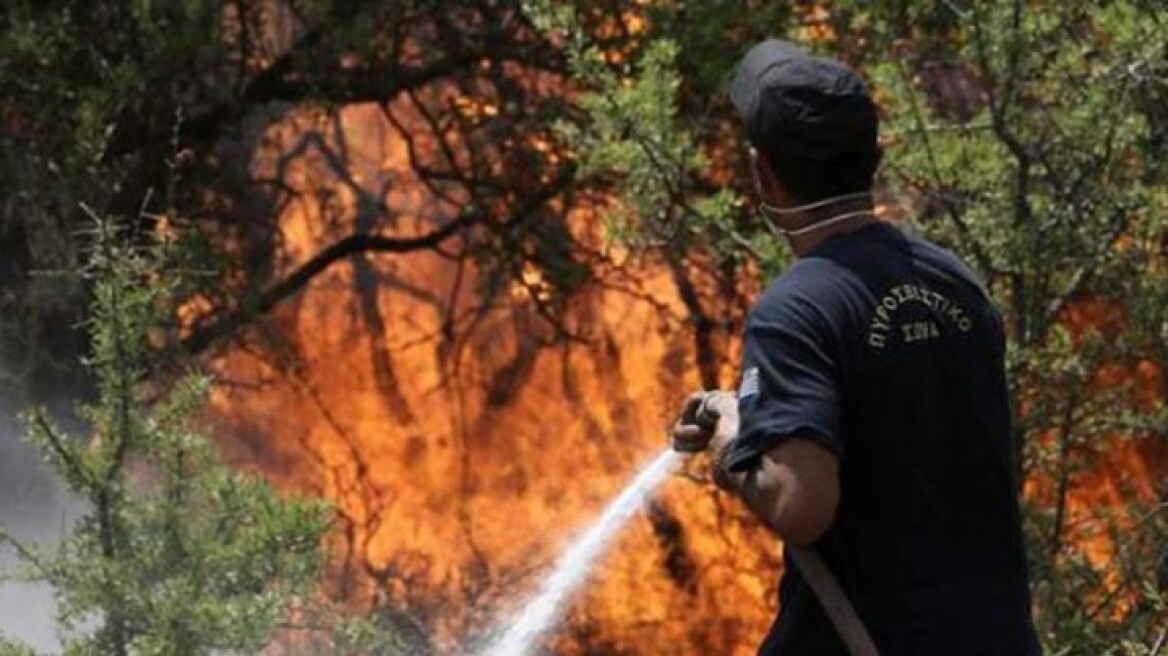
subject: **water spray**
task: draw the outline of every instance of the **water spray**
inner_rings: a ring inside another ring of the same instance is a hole
[[[480,656],[524,656],[538,637],[548,629],[558,617],[564,602],[584,580],[593,564],[607,549],[648,495],[664,480],[680,457],[674,450],[668,449],[648,464],[607,508],[598,520],[575,540],[572,545],[558,560],[555,568],[543,582],[537,592],[514,617],[505,633],[480,652]]]

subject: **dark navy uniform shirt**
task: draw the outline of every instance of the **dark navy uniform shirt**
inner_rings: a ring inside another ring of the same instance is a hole
[[[752,310],[746,329],[743,374],[739,394],[741,430],[728,464],[738,470],[792,436],[816,440],[839,458],[841,497],[833,527],[814,545],[838,578],[884,656],[1028,656],[1039,652],[1034,634],[1012,459],[1002,320],[974,275],[949,252],[881,222],[827,240],[774,281]],[[766,656],[844,656],[846,649],[796,568],[788,567],[780,586],[780,612],[759,653]]]

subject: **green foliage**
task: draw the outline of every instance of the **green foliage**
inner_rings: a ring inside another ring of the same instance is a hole
[[[1157,102],[1168,84],[1168,60],[1159,35],[1168,11],[1145,3],[1063,2],[1055,10],[1002,1],[987,3],[941,3],[931,8],[932,19],[946,26],[929,37],[913,34],[894,60],[873,58],[869,71],[886,104],[892,141],[885,173],[893,190],[926,198],[933,210],[915,214],[916,228],[956,249],[981,270],[1002,306],[1013,332],[1008,371],[1019,402],[1014,422],[1021,443],[1020,470],[1023,479],[1049,483],[1053,493],[1030,499],[1027,525],[1040,633],[1052,653],[1147,653],[1162,625],[1165,596],[1162,550],[1168,519],[1164,504],[1168,491],[1152,480],[1153,496],[1122,489],[1126,503],[1072,516],[1072,498],[1092,483],[1083,475],[1097,469],[1123,440],[1166,439],[1164,393],[1153,403],[1135,400],[1132,371],[1141,360],[1168,368],[1164,343],[1168,326],[1168,271],[1164,266],[1165,177],[1161,161],[1165,122]],[[925,62],[973,83],[979,93],[961,110],[955,98],[928,89],[922,72]],[[1088,557],[1090,541],[1110,540],[1119,553],[1105,568]],[[898,10],[930,3],[879,3],[876,24],[896,25]],[[1071,329],[1065,313],[1077,306],[1095,307],[1095,320]],[[904,29],[872,33],[875,49],[896,49]],[[1098,381],[1099,371],[1107,366],[1127,368],[1127,380],[1118,385]]]
[[[25,645],[14,642],[0,636],[0,656],[36,656],[36,651]]]
[[[656,38],[641,44],[634,38],[616,43],[596,39],[577,14],[585,7],[545,1],[528,3],[525,7],[535,26],[563,41],[573,79],[584,90],[577,104],[584,117],[580,120],[563,120],[556,124],[556,133],[580,161],[579,178],[612,188],[621,203],[608,214],[606,226],[610,238],[640,247],[684,244],[691,240],[689,232],[703,225],[726,225],[737,202],[731,190],[720,191],[712,198],[696,193],[695,176],[710,165],[693,134],[678,122],[680,77],[677,66],[679,44],[668,38]],[[621,22],[625,18],[617,15],[608,19]]]
[[[160,394],[146,377],[152,366],[150,338],[176,287],[175,277],[165,269],[172,248],[165,242],[134,246],[107,221],[98,221],[85,274],[94,280],[94,299],[89,322],[94,352],[87,363],[98,382],[99,397],[81,413],[92,428],[93,441],[66,436],[40,411],[29,414],[30,438],[70,489],[87,503],[87,509],[60,546],[46,551],[17,546],[26,558],[30,578],[47,582],[55,591],[68,654],[199,654],[217,650],[256,651],[269,641],[296,598],[311,592],[321,563],[319,543],[331,515],[321,503],[284,498],[259,478],[235,470],[220,462],[211,443],[194,429],[193,419],[206,395],[209,381],[196,374],[186,375]]]
[[[580,162],[579,183],[609,190],[619,202],[605,216],[608,239],[679,262],[687,249],[703,246],[730,268],[750,261],[768,275],[774,275],[789,263],[789,255],[758,224],[741,189],[719,185],[710,176],[711,168],[742,168],[745,152],[739,143],[730,143],[734,160],[710,155],[709,142],[733,142],[740,137],[737,128],[726,130],[725,82],[729,68],[745,48],[727,48],[728,37],[747,44],[766,35],[769,26],[778,26],[791,19],[790,7],[775,2],[753,12],[742,12],[736,3],[717,2],[654,6],[619,16],[603,14],[608,21],[639,21],[647,31],[616,40],[598,38],[589,2],[568,3],[540,1],[524,5],[533,23],[554,41],[563,41],[574,83],[583,91],[577,103],[581,113],[556,123],[556,134]]]
[[[84,317],[86,286],[82,279],[42,274],[47,271],[69,271],[82,264],[77,235],[87,220],[77,208],[78,200],[117,216],[134,217],[147,187],[164,188],[180,104],[189,110],[210,104],[234,86],[232,80],[218,73],[239,67],[206,67],[207,59],[225,60],[227,49],[207,47],[220,42],[222,3],[199,0],[164,2],[13,1],[0,9],[0,127],[0,193],[7,201],[0,209],[0,251],[6,261],[5,292],[0,298],[5,312],[0,324],[0,353],[12,378],[2,381],[6,392],[25,392],[33,375],[44,374],[46,385],[74,379],[74,359],[83,349],[63,348],[76,342],[69,330]]]
[[[375,654],[389,656],[428,656],[434,652],[429,638],[415,620],[407,615],[390,611],[384,611],[368,617],[340,617],[330,604],[305,609],[304,614],[316,628],[303,639],[296,642],[296,653],[309,655],[330,656],[337,654]]]
[[[1168,371],[1168,254],[1165,250],[1168,202],[1163,153],[1168,141],[1168,56],[1162,36],[1168,13],[1159,3],[1070,0],[1053,6],[1009,0],[982,2],[883,0],[872,2],[838,0],[827,5],[826,36],[809,46],[844,58],[865,72],[885,112],[883,194],[892,199],[909,227],[953,249],[980,271],[1007,317],[1012,340],[1007,364],[1016,399],[1019,479],[1051,491],[1028,498],[1027,523],[1039,630],[1050,654],[1149,654],[1164,628],[1168,573],[1163,546],[1168,543],[1168,491],[1160,480],[1142,481],[1153,490],[1120,487],[1121,503],[1087,513],[1071,500],[1086,490],[1109,451],[1131,440],[1168,440],[1168,405],[1164,389],[1137,395],[1133,372],[1140,361]],[[623,202],[612,235],[629,245],[664,249],[705,248],[731,264],[749,258],[764,272],[779,272],[787,262],[782,248],[762,232],[734,191],[749,191],[749,177],[722,145],[736,138],[735,118],[716,97],[719,82],[741,49],[761,36],[718,2],[656,7],[647,33],[637,35],[634,65],[605,65],[578,7],[532,2],[537,25],[562,37],[572,58],[574,78],[584,90],[584,116],[560,132],[592,181],[605,181]],[[758,18],[775,31],[795,31],[798,16],[778,10]],[[707,183],[710,168],[737,170],[735,190]],[[1089,544],[1113,544],[1116,553],[1106,565],[1090,557]],[[1101,382],[1099,372],[1108,366],[1128,372],[1123,382]],[[1077,308],[1093,319],[1073,323],[1068,312]],[[711,20],[694,24],[693,11]]]

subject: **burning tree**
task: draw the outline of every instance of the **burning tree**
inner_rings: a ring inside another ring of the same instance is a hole
[[[513,5],[485,2],[452,7],[434,3],[213,3],[195,1],[152,6],[113,2],[26,6],[7,12],[5,75],[16,91],[4,102],[14,195],[27,207],[21,213],[6,205],[7,244],[19,264],[9,282],[14,353],[67,358],[86,342],[65,330],[44,336],[37,327],[70,325],[75,300],[92,290],[28,274],[35,269],[68,269],[76,255],[67,236],[80,219],[71,207],[77,198],[149,229],[162,208],[130,205],[145,189],[169,187],[189,245],[205,251],[193,266],[222,272],[187,291],[163,348],[200,355],[219,380],[209,400],[223,452],[242,465],[258,466],[285,490],[319,494],[337,501],[336,559],[328,580],[335,593],[380,615],[411,615],[439,637],[458,638],[485,628],[492,609],[551,558],[555,537],[507,531],[518,510],[530,527],[579,522],[620,484],[628,463],[653,447],[677,381],[689,354],[684,325],[710,275],[675,262],[630,276],[627,255],[608,249],[592,219],[604,195],[575,185],[573,160],[555,143],[548,118],[574,113],[561,52]],[[657,602],[677,590],[695,590],[695,567],[675,505],[661,504],[637,539],[656,555],[642,565],[662,578],[634,614],[680,633],[689,630]],[[541,460],[538,436],[554,424],[549,440],[578,440],[591,454]],[[576,629],[590,633],[625,606],[608,602],[606,611]],[[762,609],[751,617],[725,620],[727,632],[745,632],[762,618]],[[35,368],[34,387],[53,389],[53,368]],[[705,353],[705,375],[717,374],[717,361]],[[736,560],[775,562],[762,551]],[[759,568],[734,565],[723,576]],[[624,638],[581,638],[580,645]],[[572,476],[572,464],[594,473]],[[546,394],[569,401],[548,406]]]

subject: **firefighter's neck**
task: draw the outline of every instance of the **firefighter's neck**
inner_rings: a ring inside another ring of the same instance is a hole
[[[848,195],[818,203],[805,203],[798,201],[780,204],[767,203],[774,211],[761,210],[767,214],[766,218],[781,232],[797,257],[802,257],[830,238],[842,234],[849,233],[875,222],[871,193]]]

